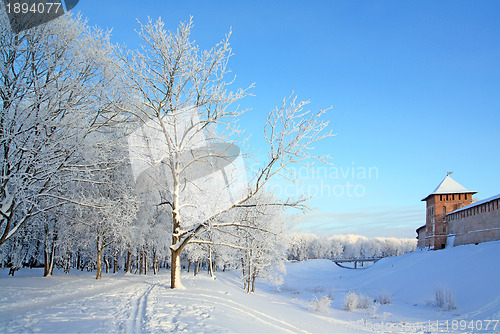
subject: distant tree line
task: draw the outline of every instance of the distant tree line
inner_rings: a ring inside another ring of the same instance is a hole
[[[338,235],[330,237],[323,236],[319,237],[313,234],[297,233],[292,236],[288,250],[288,259],[291,260],[301,261],[312,258],[330,259],[377,258],[401,255],[416,250],[417,239],[379,238],[368,238],[356,235]]]

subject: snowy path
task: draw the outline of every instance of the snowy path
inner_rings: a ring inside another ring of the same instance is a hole
[[[189,301],[191,298],[182,296],[180,299],[184,302],[176,303],[176,296],[171,293],[171,289],[163,283],[155,282],[146,282],[137,289],[137,293],[132,294],[125,302],[125,308],[129,308],[127,312],[128,318],[124,323],[119,325],[118,329],[123,332],[132,333],[169,332],[179,332],[184,330],[195,331],[207,331],[206,319],[210,317],[211,308],[203,305],[197,305],[202,300],[195,300],[187,306],[185,301]]]
[[[123,281],[122,280],[97,287],[91,286],[87,289],[75,292],[67,292],[63,289],[59,289],[59,295],[56,290],[33,299],[19,299],[19,302],[12,304],[5,304],[0,307],[0,319],[6,319],[27,313],[34,312],[42,308],[54,306],[67,303],[74,301],[91,298],[118,289],[122,289],[131,284],[131,282]],[[74,290],[72,286],[70,290]]]
[[[197,277],[184,276],[184,283],[188,290],[173,290],[169,288],[168,274],[164,272],[158,276],[118,275],[107,275],[100,281],[95,281],[89,273],[75,273],[82,276],[58,275],[52,278],[32,277],[8,278],[4,276],[0,277],[1,290],[0,297],[0,332],[78,332],[82,333],[101,332],[141,333],[216,332],[251,332],[300,333],[340,331],[346,333],[345,321],[314,315],[297,304],[290,304],[286,298],[267,293],[260,292],[250,295],[244,293],[231,274],[223,275],[215,281],[202,274]]]

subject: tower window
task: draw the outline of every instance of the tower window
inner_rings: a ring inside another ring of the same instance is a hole
[[[467,200],[467,194],[463,195],[465,196],[465,200]]]
[[[440,201],[443,201],[443,197],[444,196],[440,195]]]
[[[446,215],[446,208],[447,207],[443,206],[443,215]]]
[[[455,195],[453,194],[452,196],[452,200],[455,200]]]

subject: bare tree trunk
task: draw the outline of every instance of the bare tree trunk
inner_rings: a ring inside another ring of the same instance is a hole
[[[70,271],[71,264],[72,258],[71,253],[68,252],[67,255],[67,260],[64,265],[64,271],[65,273],[69,273]]]
[[[209,259],[208,257],[209,265],[209,273],[212,279],[216,279],[215,275],[214,274],[212,260],[212,250],[210,246],[209,247]]]
[[[185,288],[182,285],[180,278],[181,274],[181,262],[180,258],[181,252],[180,250],[175,250],[171,249],[171,257],[172,255],[171,262],[171,288],[173,289],[177,288],[181,289]]]
[[[109,261],[107,257],[105,255],[104,257],[103,260],[104,258],[105,268],[105,272],[108,273],[109,273]]]
[[[172,173],[173,179],[173,194],[172,217],[172,228],[173,228],[171,248],[171,288],[173,289],[177,288],[184,289],[184,288],[181,282],[181,258],[180,258],[183,247],[179,233],[181,229],[181,223],[179,218],[179,214],[178,210],[180,201],[180,189],[179,176],[174,172]]]
[[[195,264],[194,272],[194,276],[196,276],[199,272],[200,266],[200,262],[198,259]]]
[[[79,266],[79,268],[82,272],[85,269],[87,261],[86,261],[84,257],[81,257],[80,260],[79,264],[78,264]]]
[[[132,255],[129,249],[127,252],[126,262],[125,269],[126,274],[127,273],[131,273],[131,255]]]
[[[118,251],[115,249],[113,253],[113,273],[117,273],[118,269]]]
[[[144,271],[143,262],[143,251],[141,246],[141,249],[139,253],[139,259],[138,263],[139,271],[139,275],[142,275]]]
[[[255,292],[255,281],[258,274],[258,271],[256,267],[254,267],[252,278],[252,285],[251,292]]]
[[[247,293],[250,293],[251,286],[252,268],[252,251],[250,248],[248,258],[248,265],[247,282]]]
[[[13,266],[11,267],[10,267],[8,276],[9,275],[11,276],[14,277],[15,271],[19,269]]]
[[[44,249],[44,277],[50,276],[51,274],[52,258],[53,258],[52,254],[53,253],[46,249]]]
[[[44,277],[51,276],[53,272],[54,264],[55,250],[55,246],[57,239],[57,234],[55,225],[54,230],[50,235],[50,228],[47,222],[45,225],[45,232],[44,255],[44,261],[45,259],[44,268]]]
[[[98,235],[96,244],[97,246],[97,255],[96,266],[97,270],[96,279],[101,279],[102,275],[102,266],[101,268],[102,262],[102,247],[101,236],[99,236]]]
[[[247,283],[246,276],[246,272],[245,267],[246,269],[244,258],[244,256],[241,257],[242,270],[242,274],[244,286],[244,290],[247,290]]]
[[[152,251],[153,253],[153,271],[154,275],[156,275],[158,270],[157,265],[156,249],[154,247]]]
[[[144,275],[147,275],[148,271],[148,267],[147,254],[147,249],[144,249],[143,254],[144,270]]]
[[[188,259],[188,265],[187,270],[188,274],[190,271],[190,267],[192,263],[190,259]]]

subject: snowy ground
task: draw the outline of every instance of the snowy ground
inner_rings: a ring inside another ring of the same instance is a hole
[[[463,246],[436,252],[419,252],[382,260],[369,269],[354,270],[342,269],[326,259],[287,264],[288,273],[280,291],[261,282],[256,293],[248,295],[242,291],[235,273],[218,273],[217,280],[213,281],[203,273],[196,277],[187,274],[183,275],[183,283],[188,289],[184,291],[169,289],[169,276],[167,271],[155,276],[108,274],[100,281],[95,280],[92,273],[72,272],[69,276],[59,272],[52,278],[42,278],[39,269],[19,271],[14,278],[8,277],[6,270],[0,272],[0,332],[156,332],[332,332],[347,333],[380,332],[383,324],[385,332],[464,332],[485,333],[500,332],[500,325],[487,320],[500,320],[500,241],[476,246]],[[392,304],[348,312],[342,309],[344,294],[349,290],[367,294],[372,300],[384,292],[391,295]],[[432,304],[435,288],[439,285],[454,292],[458,309],[442,312]],[[309,299],[328,295],[334,298],[328,314],[309,312]]]

